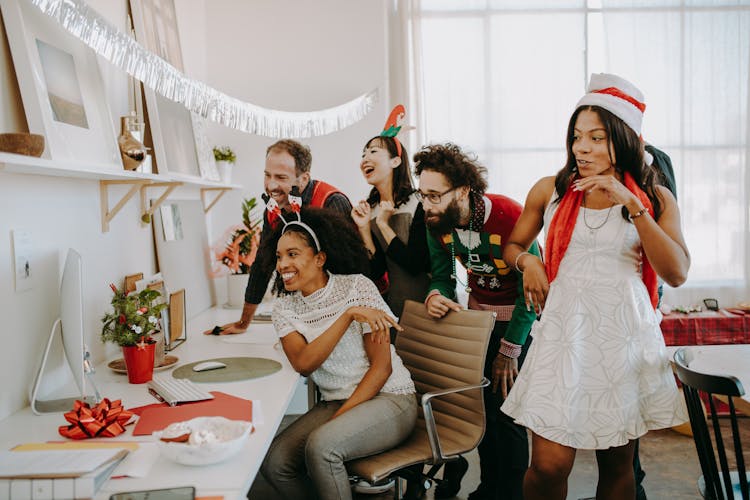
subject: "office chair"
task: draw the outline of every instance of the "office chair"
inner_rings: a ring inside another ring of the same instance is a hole
[[[699,489],[704,498],[721,500],[739,498],[750,500],[748,489],[748,477],[744,461],[733,397],[739,397],[745,394],[742,384],[736,377],[730,376],[704,374],[692,370],[688,367],[693,359],[692,350],[683,347],[676,351],[674,357],[676,374],[683,385],[683,391],[687,406],[695,444],[703,476],[698,481]],[[728,400],[732,438],[737,470],[730,471],[724,442],[713,398],[713,394],[726,396]],[[715,438],[716,452],[713,445],[699,392],[705,392],[708,396],[711,412],[710,416]],[[716,460],[718,454],[720,471]]]
[[[485,411],[482,389],[491,383],[483,375],[485,357],[490,335],[494,326],[495,316],[492,312],[467,310],[450,313],[440,320],[431,318],[423,304],[408,300],[405,304],[399,325],[405,329],[396,336],[395,348],[411,375],[421,402],[421,407],[415,428],[409,438],[395,448],[375,455],[347,462],[348,473],[374,484],[392,477],[396,478],[395,498],[400,499],[402,494],[400,478],[416,480],[428,487],[436,480],[435,475],[445,462],[457,459],[477,446],[485,431]],[[423,463],[431,466],[426,474],[422,473]]]

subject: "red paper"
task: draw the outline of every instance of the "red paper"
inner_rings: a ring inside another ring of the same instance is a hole
[[[211,391],[215,398],[211,400],[183,404],[171,407],[163,403],[159,403],[130,409],[131,412],[141,416],[133,430],[133,435],[149,435],[156,431],[162,430],[170,424],[204,416],[222,416],[232,420],[252,421],[252,401],[237,397],[217,391]]]

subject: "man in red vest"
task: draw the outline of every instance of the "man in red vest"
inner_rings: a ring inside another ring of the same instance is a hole
[[[339,190],[333,186],[322,181],[311,179],[310,172],[312,157],[308,147],[294,140],[282,139],[267,148],[264,173],[264,189],[266,194],[275,200],[282,211],[289,208],[288,195],[294,186],[299,187],[303,206],[322,207],[338,211],[349,217],[352,209],[349,199]],[[245,302],[240,320],[219,327],[204,331],[203,334],[233,334],[245,332],[254,316],[258,305],[262,300],[274,267],[262,268],[257,259],[250,268],[248,283],[245,294]],[[264,222],[260,240],[260,245],[278,221],[269,219],[267,209],[264,213]]]

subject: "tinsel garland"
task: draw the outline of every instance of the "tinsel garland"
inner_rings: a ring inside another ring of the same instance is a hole
[[[163,59],[145,48],[130,36],[121,32],[82,0],[27,0],[45,14],[53,18],[70,33],[91,48],[98,54],[162,96],[182,104],[189,110],[203,117],[241,131],[269,137],[291,137],[302,138],[329,134],[356,123],[372,110],[379,97],[378,88],[341,105],[323,110],[303,112],[288,112],[264,108],[232,97],[205,84],[187,77],[180,71]]]

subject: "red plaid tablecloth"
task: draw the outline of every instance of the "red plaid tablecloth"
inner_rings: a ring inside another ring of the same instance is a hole
[[[722,309],[718,311],[707,311],[684,314],[680,313],[672,313],[665,315],[661,323],[661,327],[666,345],[671,346],[694,345],[739,344],[750,344],[750,314],[742,314],[740,310],[736,312]]]
[[[706,311],[691,313],[672,313],[664,316],[661,326],[666,345],[671,346],[731,344],[750,344],[750,314],[737,310],[728,311],[723,308],[718,311]],[[717,415],[729,415],[728,406],[719,400],[715,400]],[[707,395],[701,393],[706,411],[710,413]]]

